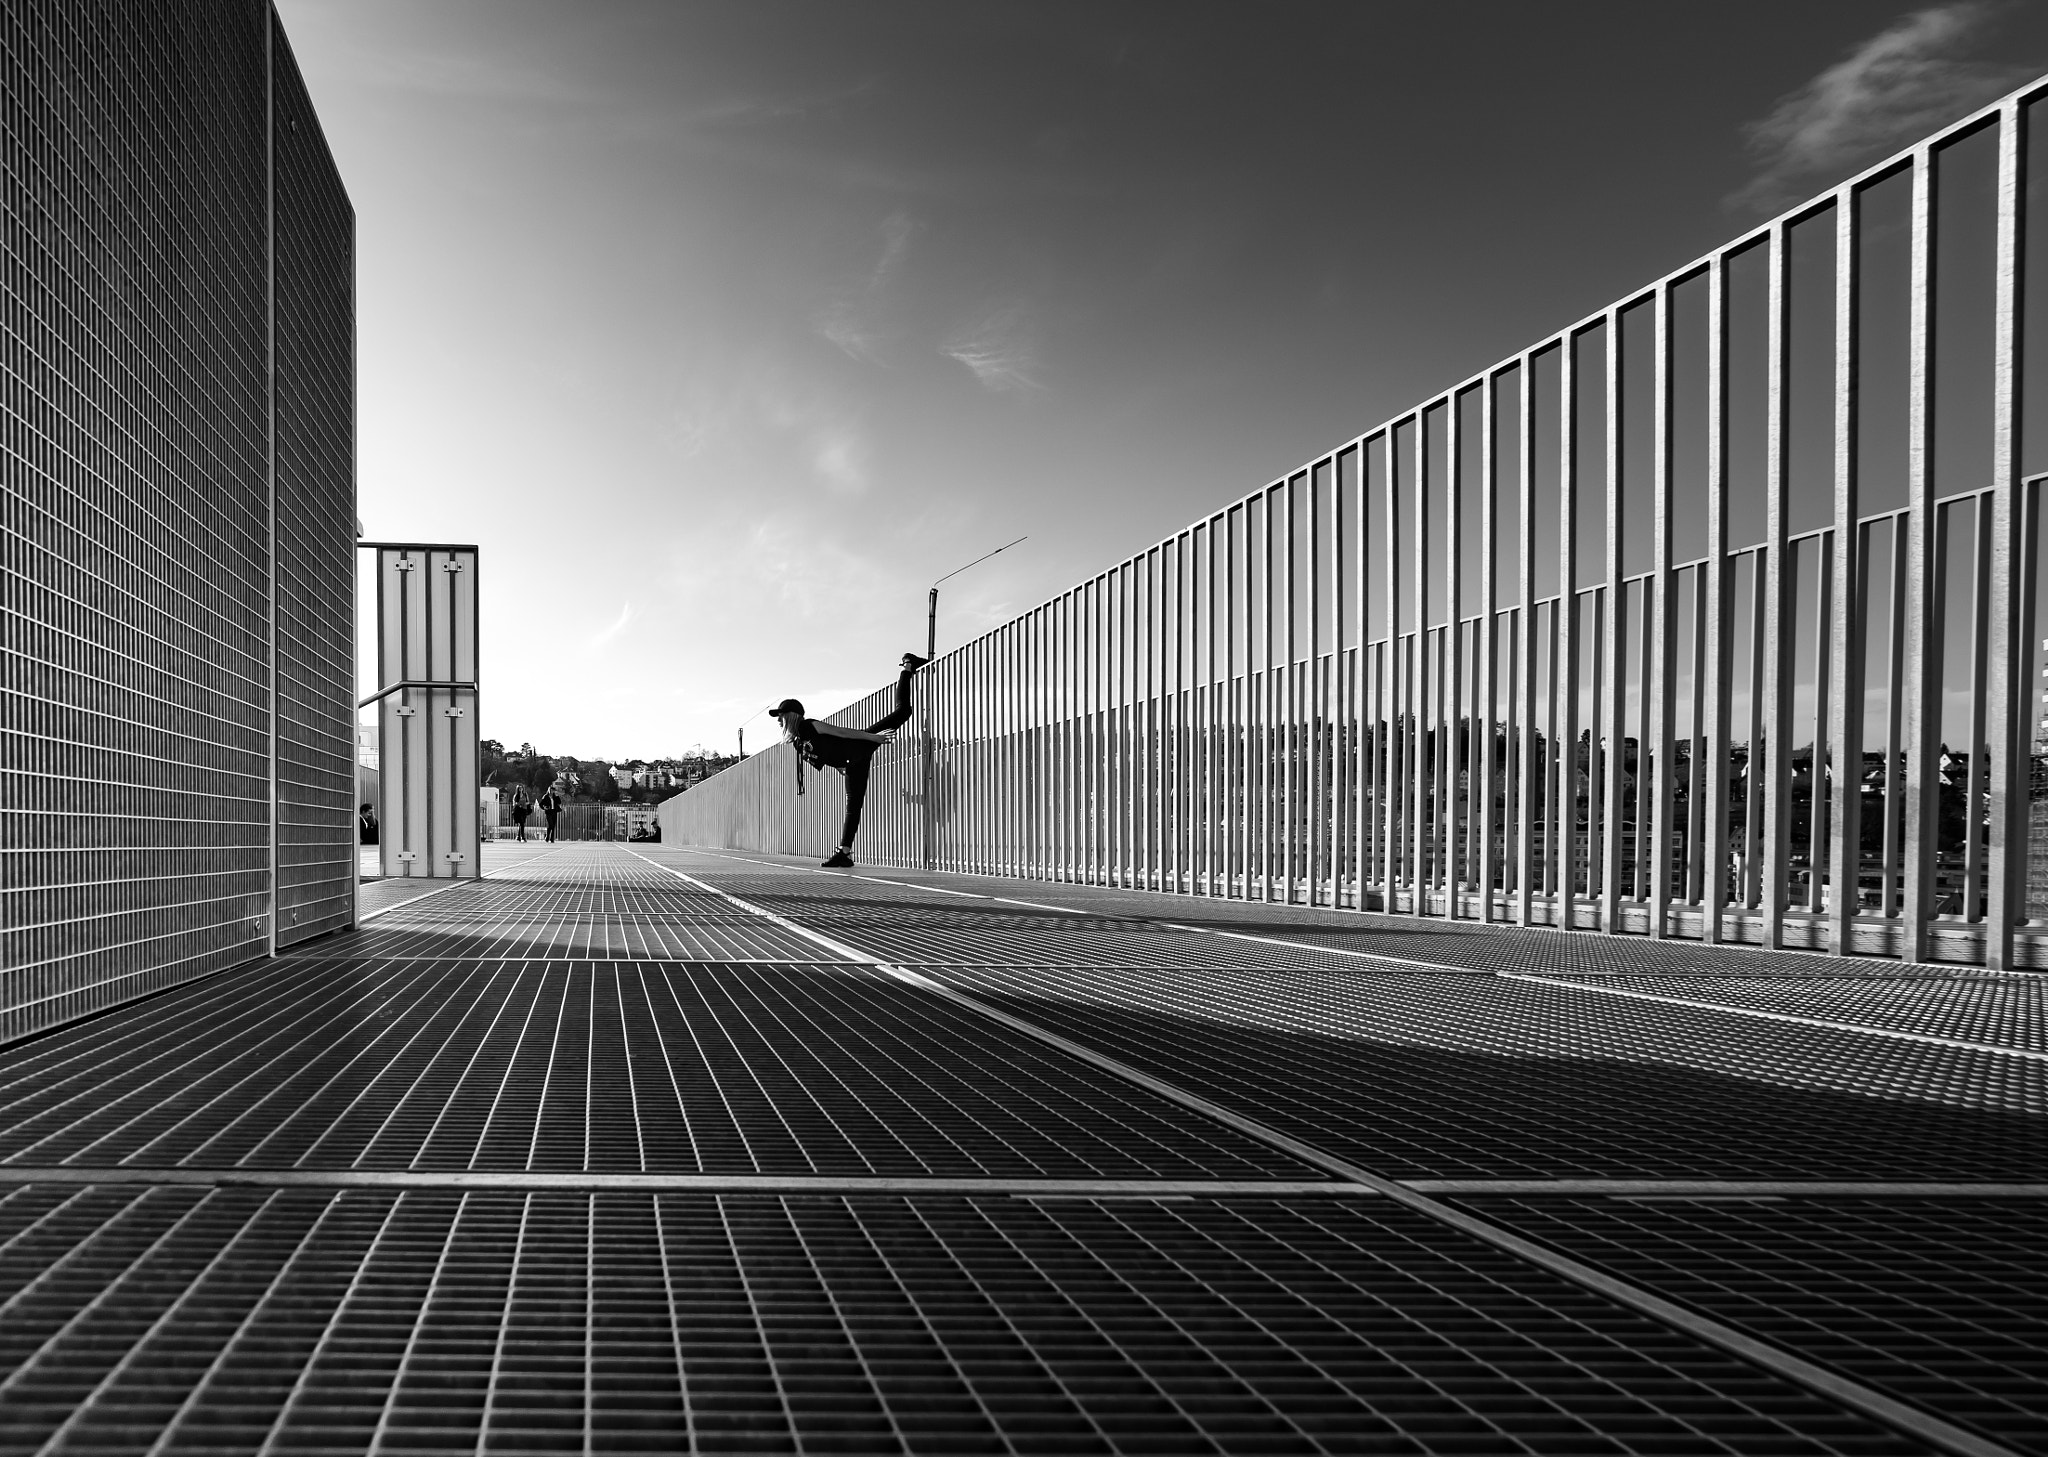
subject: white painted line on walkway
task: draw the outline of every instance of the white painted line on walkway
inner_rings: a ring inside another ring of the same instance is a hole
[[[815,941],[854,956],[900,980],[919,987],[1313,1165],[1379,1193],[1422,1214],[1633,1309],[1959,1457],[2019,1457],[2011,1449],[1733,1326],[1614,1276],[1607,1271],[1441,1201],[1413,1187],[1379,1175],[1206,1098],[931,979],[839,943],[674,868],[640,856],[647,863]]]
[[[1612,996],[1738,1015],[1759,1019],[2039,1061],[2048,1061],[2048,1052],[1870,1025],[1832,1020],[1599,984],[1585,984],[1572,980],[1529,973],[1503,972],[1495,974],[1502,979],[1546,985],[1596,995]]]
[[[1105,918],[1139,920],[1194,934],[1384,963],[1406,969],[1483,976],[1542,984],[1578,992],[1626,997],[1709,1011],[2031,1060],[2048,1061],[2048,1052],[1857,1023],[1828,1020],[1702,1000],[1677,997],[1531,973],[1490,971],[1217,929],[1141,915],[1116,916],[1063,907],[1053,907],[997,896],[865,876],[848,878],[1078,915],[1104,914]],[[789,866],[716,851],[695,850],[700,853],[798,872],[810,871],[810,867]]]
[[[1525,1179],[1444,1178],[1402,1180],[1408,1187],[1425,1192],[1452,1195],[1503,1194],[1563,1195],[1764,1196],[1842,1196],[1964,1198],[2048,1198],[2048,1184],[1897,1181],[1559,1178]]]

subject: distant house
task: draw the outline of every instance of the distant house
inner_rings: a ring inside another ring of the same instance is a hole
[[[605,838],[627,841],[635,836],[649,833],[658,820],[658,812],[653,806],[609,805],[605,807]]]

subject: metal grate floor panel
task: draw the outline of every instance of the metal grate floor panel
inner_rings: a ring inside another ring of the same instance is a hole
[[[1034,1042],[861,968],[443,961],[380,963],[294,958],[110,1015],[19,1049],[0,1072],[0,1163],[30,1165],[1035,1175],[1051,1177],[1320,1177],[1319,1171]]]
[[[1830,1364],[2032,1452],[2048,1452],[2048,1403],[2040,1373],[2042,1351],[2048,1350],[2048,1280],[2040,1256],[2048,1241],[2048,1207],[2040,1201],[1973,1200],[1890,1203],[1871,1200],[1652,1198],[1644,1199],[1466,1199],[1474,1210]]]
[[[1569,963],[1601,985],[1753,1006],[1705,1010],[1495,976],[1484,947],[1424,968],[1311,943],[1274,908],[1233,907],[1228,936],[1151,920],[1156,898],[1096,896],[1074,914],[638,846],[484,847],[489,878],[391,902],[369,925],[13,1045],[0,1060],[0,1433],[31,1450],[304,1451],[1887,1453],[1928,1450],[1887,1390],[2028,1446],[2020,1351],[2039,1345],[2037,1282],[2004,1271],[2039,1242],[2038,1219],[1970,1185],[2042,1175],[2042,1059],[1991,1045],[2032,1036],[2028,1001],[1982,979],[1749,975],[1710,952],[1655,971]],[[1316,1146],[1385,1176],[1954,1179],[1961,1190],[1737,1207],[1458,1192],[1496,1228],[1328,1173]],[[1656,1301],[1661,1292],[1776,1343],[1752,1363],[1705,1342],[1734,1338]],[[1637,1294],[1498,1231],[1504,1224],[1634,1281]],[[1816,1396],[1802,1355],[1873,1384]],[[1207,1113],[1086,1050],[1092,1047],[1219,1105]],[[1011,1027],[933,987],[931,977],[1023,1019]],[[1762,1012],[1859,1022],[1862,1032],[1762,1020]]]
[[[1894,1454],[1920,1449],[1809,1394],[1404,1211],[1293,1205],[1281,1200],[1159,1202],[415,1193],[23,1189],[0,1200],[0,1305],[12,1374],[1,1393],[8,1431],[25,1446],[53,1438],[70,1450],[422,1451],[426,1449],[873,1452],[1329,1452]]]
[[[1989,1054],[1779,1024],[1730,1021],[1702,1011],[1599,999],[1519,983],[1377,981],[1362,989],[1335,980],[1261,1000],[1259,980],[1197,966],[1171,970],[925,968],[923,973],[1395,1177],[1606,1177],[1971,1179],[2040,1180],[2048,1171],[2043,1106],[2048,1067]]]

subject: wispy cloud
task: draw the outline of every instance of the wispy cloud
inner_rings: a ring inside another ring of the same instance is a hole
[[[599,631],[589,639],[588,646],[592,648],[601,647],[616,638],[632,620],[634,615],[631,603],[627,602],[622,607],[620,614],[609,626]]]
[[[1913,12],[1862,44],[1803,87],[1781,99],[1769,115],[1745,127],[1749,147],[1761,165],[1756,176],[1728,199],[1731,206],[1775,211],[1990,100],[2035,73],[2031,66],[1969,59],[1966,53],[2006,7],[1981,0],[1961,0]]]
[[[940,346],[940,352],[966,366],[984,386],[998,393],[1035,390],[1043,387],[1030,317],[1019,304],[1002,304],[988,309],[971,324]]]
[[[806,119],[814,115],[833,112],[851,103],[864,103],[874,98],[879,89],[876,78],[867,77],[851,85],[811,91],[729,97],[697,108],[686,116],[689,122],[712,126],[742,127],[766,125],[782,121]]]
[[[899,210],[885,218],[881,226],[882,242],[879,257],[860,285],[821,309],[816,319],[817,332],[853,359],[866,363],[882,363],[884,349],[895,333],[887,321],[890,296],[915,236],[924,226],[917,218]]]

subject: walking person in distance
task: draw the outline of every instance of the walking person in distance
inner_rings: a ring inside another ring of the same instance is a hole
[[[528,794],[526,787],[522,785],[515,790],[511,811],[516,827],[516,841],[526,842],[525,830],[527,822],[533,810],[533,804]]]
[[[557,824],[564,802],[560,793],[559,781],[550,785],[538,802],[539,807],[545,817],[545,839],[547,843],[556,843]]]
[[[912,653],[902,656],[894,709],[862,731],[805,718],[802,702],[788,698],[771,710],[797,755],[797,793],[804,793],[804,766],[840,769],[846,781],[846,813],[839,846],[823,863],[824,868],[853,868],[851,851],[859,828],[873,757],[882,745],[893,741],[895,731],[912,717],[911,680],[927,660]]]

